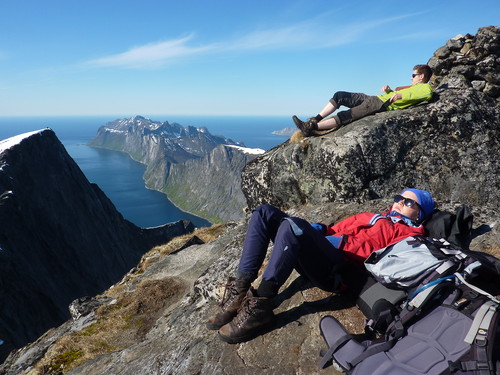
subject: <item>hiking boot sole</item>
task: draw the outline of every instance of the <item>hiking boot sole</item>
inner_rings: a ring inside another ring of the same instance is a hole
[[[311,133],[305,130],[304,126],[304,122],[297,117],[298,116],[294,116],[296,115],[292,116],[293,121],[297,128],[306,136],[310,136],[311,134]]]

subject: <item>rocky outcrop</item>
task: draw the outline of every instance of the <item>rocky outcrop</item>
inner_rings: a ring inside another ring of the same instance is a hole
[[[243,209],[246,205],[244,196],[240,188],[240,174],[243,166],[257,155],[255,150],[247,149],[227,138],[212,135],[206,128],[183,127],[178,124],[161,123],[139,116],[128,119],[116,120],[100,128],[97,135],[88,145],[95,147],[102,147],[128,153],[134,160],[144,163],[147,167],[144,177],[147,187],[166,193],[170,200],[182,209],[214,222],[242,219],[244,216]],[[222,145],[234,147],[228,149]]]
[[[92,301],[87,308],[75,309],[87,313],[48,332],[36,342],[11,355],[0,370],[8,374],[44,374],[62,371],[72,374],[306,374],[337,374],[333,368],[318,370],[319,350],[326,348],[317,328],[321,317],[327,314],[335,316],[353,333],[362,333],[363,319],[351,296],[326,293],[312,287],[294,272],[276,298],[277,324],[267,332],[246,343],[231,346],[219,340],[216,332],[205,330],[204,321],[215,310],[222,294],[224,280],[235,273],[246,229],[246,221],[230,224],[224,234],[215,241],[176,251],[154,263],[142,273],[129,273],[118,285]],[[474,214],[474,238],[471,243],[471,250],[485,251],[500,258],[500,243],[498,202],[498,106],[493,98],[470,87],[457,89],[441,89],[431,103],[392,113],[383,113],[358,121],[335,132],[296,143],[288,142],[249,163],[243,182],[251,206],[268,201],[288,208],[288,213],[311,221],[334,222],[361,211],[379,212],[387,208],[394,193],[409,185],[432,190],[441,209],[452,210],[459,204],[469,204]],[[111,317],[104,312],[132,305],[135,316],[126,315],[128,324],[112,338],[130,336],[131,317],[145,318],[143,312],[148,311],[152,321],[146,326],[138,324],[132,340],[122,347],[103,341],[96,331]],[[95,334],[92,350],[104,349],[84,360],[75,341]],[[157,306],[151,300],[158,295],[165,295],[164,304]],[[146,289],[152,297],[148,302]]]
[[[468,34],[464,36],[459,35],[447,41],[445,45],[438,49],[428,63],[433,70],[434,74],[433,80],[436,86],[459,89],[473,88],[484,93],[493,98],[500,101],[500,26],[481,27],[475,36]]]
[[[1,295],[0,314],[0,338],[5,342],[0,347],[0,359],[4,358],[11,349],[20,347],[37,338],[49,328],[60,324],[70,317],[68,306],[70,302],[79,297],[100,293],[116,282],[138,262],[144,252],[179,235],[187,233],[194,229],[192,223],[181,221],[150,229],[140,228],[125,220],[98,186],[89,182],[50,129],[23,135],[0,142],[0,291]]]
[[[499,145],[499,128],[500,108],[492,98],[473,89],[451,90],[437,90],[433,102],[410,109],[381,113],[361,119],[334,132],[320,137],[310,137],[296,143],[287,142],[259,157],[248,164],[242,174],[242,189],[251,208],[263,203],[269,203],[285,208],[303,204],[319,204],[327,202],[361,201],[390,195],[404,187],[412,186],[432,191],[438,199],[454,201],[462,200],[474,205],[487,204],[499,198],[498,179],[500,168],[497,160]]]

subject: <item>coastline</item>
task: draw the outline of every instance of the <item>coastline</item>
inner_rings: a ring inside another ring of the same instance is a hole
[[[131,160],[139,164],[144,168],[144,172],[142,176],[143,185],[146,189],[160,193],[176,208],[180,211],[194,217],[207,222],[206,226],[210,226],[215,224],[206,218],[198,215],[196,213],[190,212],[184,209],[177,204],[164,192],[160,190],[155,189],[148,186],[146,181],[144,177],[145,171],[147,164],[134,158],[130,154],[125,151],[117,150],[105,147],[99,146],[92,146],[88,144],[84,144],[87,147],[104,150],[112,152],[115,152],[127,157]],[[198,224],[193,223],[197,227],[205,227],[196,225]],[[162,223],[158,225],[163,225]],[[192,221],[189,219],[185,219],[188,220]]]
[[[99,128],[116,119],[122,119],[131,116],[115,115],[104,116],[100,115],[66,116],[0,116],[0,139],[8,138],[24,133],[45,128],[52,129],[71,156],[90,181],[99,186],[127,220],[141,227],[153,227],[180,220],[185,218],[198,226],[212,225],[213,221],[197,214],[195,210],[183,209],[181,204],[173,201],[165,191],[148,187],[144,176],[146,164],[134,158],[125,151],[87,145],[96,135]],[[290,122],[289,116],[228,116],[148,115],[151,119],[178,123],[183,126],[206,127],[213,135],[222,135],[236,142],[243,142],[247,148],[259,148],[269,150],[286,141],[288,137],[271,134],[277,129],[284,129]],[[127,160],[140,164],[140,171],[126,163],[105,154],[97,153],[98,150],[119,152],[127,155]],[[151,196],[147,191],[157,193]],[[203,223],[193,222],[192,218]]]

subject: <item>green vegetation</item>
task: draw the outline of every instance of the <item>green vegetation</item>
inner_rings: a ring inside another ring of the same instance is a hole
[[[212,223],[217,224],[223,223],[222,219],[205,210],[198,209],[191,204],[192,201],[185,194],[186,187],[181,185],[175,186],[170,185],[164,187],[163,191],[174,204],[181,209],[194,215],[204,218]]]
[[[192,234],[177,237],[165,244],[154,248],[145,254],[137,267],[135,273],[127,275],[118,287],[111,288],[103,295],[114,298],[114,302],[99,307],[95,312],[96,321],[77,332],[73,332],[58,339],[47,351],[45,355],[34,367],[30,374],[57,375],[63,374],[100,355],[114,352],[125,349],[144,339],[159,318],[163,315],[166,308],[174,305],[184,296],[187,286],[177,278],[151,279],[144,280],[138,283],[133,290],[125,290],[125,285],[130,285],[129,281],[137,280],[137,274],[142,272],[161,258],[182,247],[195,235],[204,242],[211,242],[217,238],[225,231],[226,227],[222,225],[215,225],[209,228],[202,228],[197,230]]]
[[[44,374],[50,375],[55,374],[53,375],[59,374],[68,368],[71,368],[73,363],[77,360],[83,356],[83,352],[78,350],[70,349],[60,354],[55,356],[48,365],[44,366]]]

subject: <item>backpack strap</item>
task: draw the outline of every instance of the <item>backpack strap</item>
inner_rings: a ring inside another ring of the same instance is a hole
[[[464,284],[466,285],[471,289],[487,297],[494,302],[498,304],[500,304],[500,301],[490,294],[483,290],[477,287],[466,281],[464,277],[460,274],[459,273],[455,273],[456,277]]]
[[[479,375],[490,375],[493,373],[490,371],[494,369],[493,364],[486,360],[478,360],[476,361],[463,361],[465,362],[455,361],[457,362],[448,361],[449,368],[452,373],[459,371],[470,373],[469,372],[474,370],[474,374]]]
[[[329,361],[333,359],[333,355],[339,348],[341,346],[348,341],[354,339],[354,338],[351,334],[347,334],[343,336],[342,336],[335,341],[324,354],[322,353],[321,353],[323,356],[320,362],[320,369],[324,369]]]
[[[450,361],[448,363],[450,371],[473,371],[478,375],[490,375],[495,366],[488,354],[488,345],[494,345],[492,338],[490,334],[490,329],[496,330],[495,322],[498,315],[498,303],[491,301],[486,301],[479,309],[467,334],[464,341],[472,345],[475,351],[475,356],[476,360],[462,361],[458,360],[454,362]]]
[[[361,362],[367,358],[378,353],[386,351],[390,349],[396,344],[397,340],[398,339],[390,339],[392,340],[382,342],[378,344],[370,346],[363,352],[351,361],[349,363],[350,367],[351,366],[349,370],[353,368]]]
[[[464,340],[466,342],[470,344],[475,343],[480,346],[484,346],[483,342],[485,342],[491,322],[496,311],[499,305],[492,301],[487,301],[480,307],[474,319],[470,329]]]

